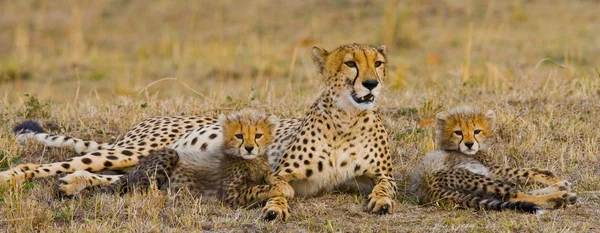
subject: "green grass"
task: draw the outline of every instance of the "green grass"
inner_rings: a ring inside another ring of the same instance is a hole
[[[286,223],[263,223],[258,209],[230,209],[211,199],[195,199],[179,194],[167,194],[155,191],[119,196],[88,193],[80,198],[61,200],[53,196],[54,178],[36,180],[25,185],[0,189],[0,230],[13,232],[42,231],[219,231],[419,232],[591,232],[600,230],[599,203],[600,176],[598,163],[600,126],[600,47],[598,5],[597,1],[420,1],[412,0],[275,2],[271,1],[66,1],[0,1],[0,165],[60,161],[76,155],[69,151],[32,144],[25,147],[16,144],[11,133],[12,126],[28,117],[40,120],[54,133],[110,142],[124,135],[132,125],[150,116],[183,114],[212,116],[246,106],[252,106],[283,117],[301,116],[322,90],[323,81],[316,73],[310,57],[310,47],[316,43],[327,50],[346,43],[386,44],[390,50],[386,88],[378,103],[390,136],[396,176],[401,192],[395,214],[384,216],[369,215],[363,211],[364,196],[356,194],[327,194],[312,198],[291,199],[293,217]],[[575,183],[580,199],[577,205],[538,216],[507,212],[498,213],[457,209],[453,206],[418,206],[406,191],[410,172],[427,152],[434,149],[431,120],[439,110],[463,104],[485,106],[498,112],[498,128],[491,154],[497,162],[510,166],[545,168]]]

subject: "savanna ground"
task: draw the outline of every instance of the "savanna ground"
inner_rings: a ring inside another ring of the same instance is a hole
[[[108,142],[116,140],[138,121],[151,116],[189,114],[214,116],[247,106],[256,107],[283,117],[301,116],[323,88],[310,58],[310,47],[315,44],[330,49],[345,43],[386,44],[390,50],[385,93],[378,101],[391,139],[395,171],[401,193],[397,200],[396,213],[382,217],[363,212],[365,196],[358,194],[330,194],[291,201],[293,218],[287,223],[265,223],[260,220],[259,208],[230,209],[213,200],[201,200],[153,191],[122,196],[86,193],[80,198],[61,200],[53,196],[54,178],[36,180],[19,186],[0,188],[0,230],[12,232],[37,231],[215,231],[250,231],[435,232],[440,231],[529,232],[600,231],[600,171],[598,138],[600,134],[600,2],[593,0],[570,1],[554,0],[470,1],[414,0],[366,1],[140,1],[90,1],[9,0],[0,2],[0,163],[2,170],[19,163],[60,161],[76,155],[70,151],[32,144],[26,147],[15,144],[10,127],[25,119],[40,119],[51,132]],[[425,153],[434,149],[431,120],[437,111],[461,104],[481,105],[497,111],[499,129],[492,148],[494,159],[509,166],[546,168],[574,182],[580,197],[577,205],[538,216],[511,212],[489,212],[455,209],[451,206],[418,206],[406,190],[409,173]]]

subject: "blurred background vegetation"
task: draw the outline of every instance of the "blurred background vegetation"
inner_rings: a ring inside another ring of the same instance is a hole
[[[247,95],[253,87],[258,90],[256,95],[317,91],[320,82],[310,58],[310,47],[317,44],[330,50],[342,44],[356,42],[375,45],[384,44],[390,48],[388,90],[393,93],[409,89],[417,90],[443,86],[460,88],[465,85],[474,85],[494,89],[521,88],[520,83],[529,75],[522,72],[521,67],[535,67],[537,72],[559,67],[560,79],[582,77],[597,78],[600,53],[600,2],[596,0],[567,1],[559,0],[514,0],[506,1],[484,0],[399,0],[269,1],[265,0],[235,1],[231,0],[215,1],[126,0],[94,1],[5,0],[0,2],[0,100],[6,103],[25,100],[24,93],[32,93],[41,99],[55,102],[111,100],[118,96],[134,97],[152,82],[166,78],[172,78],[151,85],[148,92],[159,98],[202,95],[208,98]],[[599,91],[596,85],[588,91]]]

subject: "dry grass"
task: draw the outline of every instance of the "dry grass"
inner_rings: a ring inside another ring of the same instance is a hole
[[[496,110],[499,117],[499,128],[493,153],[497,161],[510,166],[538,167],[549,169],[574,182],[581,199],[576,206],[538,216],[514,213],[476,212],[445,207],[420,207],[403,190],[395,215],[376,216],[363,213],[364,196],[357,194],[329,194],[313,198],[292,200],[293,217],[289,223],[262,223],[258,209],[239,210],[223,207],[213,200],[194,200],[182,194],[140,193],[122,197],[88,194],[79,199],[59,200],[52,196],[54,177],[0,190],[0,230],[13,232],[36,231],[140,231],[336,231],[351,232],[456,231],[523,232],[600,231],[600,175],[599,153],[600,117],[600,29],[599,2],[594,0],[569,1],[551,0],[480,1],[402,0],[376,1],[247,1],[50,1],[10,0],[0,2],[0,122],[0,164],[4,170],[8,164],[57,161],[73,156],[72,152],[32,145],[27,148],[14,144],[9,127],[26,118],[42,119],[54,132],[103,141],[114,141],[136,122],[150,116],[182,114],[212,115],[249,105],[286,117],[302,115],[323,88],[310,59],[309,49],[314,43],[329,48],[352,42],[388,45],[391,49],[386,92],[379,103],[391,138],[399,187],[405,191],[408,174],[425,153],[433,149],[433,129],[427,123],[437,111],[460,104],[483,105]],[[169,80],[157,83],[144,91],[145,85],[163,78],[177,78],[180,82]]]

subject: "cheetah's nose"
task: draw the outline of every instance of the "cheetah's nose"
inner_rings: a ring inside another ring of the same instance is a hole
[[[254,148],[254,146],[246,146],[244,147],[248,153],[251,153]]]
[[[467,146],[470,150],[474,144],[473,142],[465,142],[465,146]]]
[[[376,80],[365,80],[367,81],[363,81],[362,84],[364,87],[370,90],[374,89],[378,84],[379,82]]]

